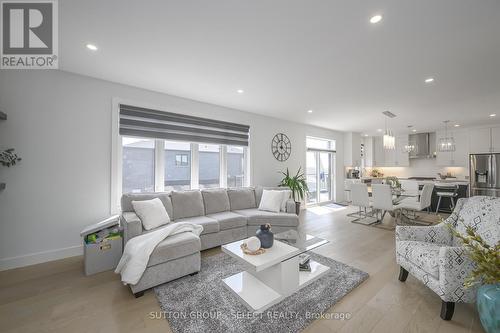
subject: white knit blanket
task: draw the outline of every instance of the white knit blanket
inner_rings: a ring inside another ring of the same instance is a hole
[[[121,281],[125,284],[137,284],[145,271],[151,254],[158,244],[169,236],[185,232],[191,232],[199,236],[203,230],[203,226],[185,222],[180,222],[176,223],[172,223],[158,230],[132,238],[126,243],[123,254],[114,272],[121,274]]]

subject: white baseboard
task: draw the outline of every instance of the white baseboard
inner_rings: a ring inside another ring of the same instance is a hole
[[[83,254],[83,245],[79,245],[65,248],[46,251],[39,252],[15,257],[5,258],[0,259],[0,271],[16,268],[32,265],[65,258],[74,256],[78,256]]]

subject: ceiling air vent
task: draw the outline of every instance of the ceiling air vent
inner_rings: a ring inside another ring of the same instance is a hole
[[[382,112],[384,115],[390,118],[395,118],[396,116],[396,115],[389,111],[386,111]]]

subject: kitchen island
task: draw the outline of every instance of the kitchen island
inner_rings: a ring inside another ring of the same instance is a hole
[[[452,184],[456,184],[459,186],[458,191],[458,195],[455,201],[455,205],[459,198],[465,198],[469,196],[469,192],[468,190],[469,184],[468,180],[454,178],[440,179],[429,177],[410,177],[406,178],[398,177],[398,179],[405,180],[415,180],[419,185],[419,189],[421,190],[425,184],[431,183],[435,185],[444,184],[450,185]],[[449,198],[443,197],[441,201],[439,212],[446,213],[450,213],[449,207],[451,203]],[[386,177],[362,177],[361,181],[368,184],[375,183],[380,183]],[[436,186],[433,191],[431,204],[431,208],[432,212],[436,212],[438,202],[439,198],[436,193]],[[443,189],[439,189],[440,192],[445,192],[451,190]]]

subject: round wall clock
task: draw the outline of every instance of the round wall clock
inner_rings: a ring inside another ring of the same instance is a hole
[[[283,133],[279,133],[274,136],[274,137],[271,145],[272,153],[277,160],[282,162],[287,160],[289,157],[291,153],[291,142],[289,138],[284,134]]]

